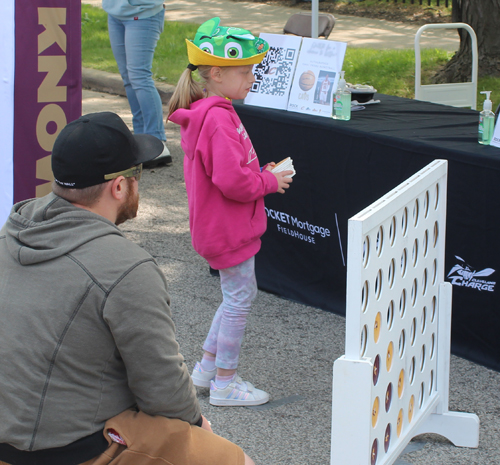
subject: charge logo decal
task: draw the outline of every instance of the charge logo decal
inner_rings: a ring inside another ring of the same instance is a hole
[[[453,266],[447,276],[453,286],[468,287],[482,291],[493,292],[497,281],[489,281],[481,278],[489,276],[495,272],[495,270],[491,268],[486,268],[482,270],[478,271],[474,268],[466,263],[461,257],[455,256],[458,262],[457,264]]]

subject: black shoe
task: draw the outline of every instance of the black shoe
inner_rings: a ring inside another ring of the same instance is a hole
[[[144,163],[143,162],[143,167],[147,169],[151,169],[156,167],[160,165],[168,165],[172,164],[172,157],[168,148],[165,142],[163,142],[164,144],[164,149],[162,153],[155,158],[151,160]]]

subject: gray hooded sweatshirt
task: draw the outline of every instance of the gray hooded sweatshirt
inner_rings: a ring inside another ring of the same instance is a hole
[[[0,231],[0,441],[21,450],[37,450],[64,446],[103,429],[106,420],[135,405],[145,413],[181,419],[195,425],[201,414],[195,391],[176,342],[165,277],[151,256],[137,245],[127,240],[115,225],[101,216],[77,207],[51,193],[44,198],[22,202],[14,206],[6,223]]]

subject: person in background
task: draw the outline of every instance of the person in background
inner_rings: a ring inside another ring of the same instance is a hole
[[[133,129],[135,134],[150,134],[161,140],[164,144],[164,148],[161,154],[153,160],[144,163],[144,168],[152,168],[158,165],[168,165],[172,163],[172,157],[166,144],[166,140],[161,99],[152,78],[152,64],[157,43],[164,28],[164,17],[165,13],[163,0],[140,0],[132,2],[128,0],[102,0],[102,7],[108,14],[108,28],[111,47],[123,81],[133,118]]]
[[[250,465],[255,464],[239,447],[212,432],[209,422],[202,416],[194,387],[176,341],[165,277],[152,256],[125,237],[117,226],[137,215],[139,201],[138,184],[144,163],[158,156],[164,147],[158,138],[145,134],[132,134],[119,116],[110,112],[87,114],[67,125],[57,137],[52,151],[53,194],[17,203],[0,232],[0,396],[0,464],[31,465],[143,465],[165,463],[176,465]]]
[[[267,228],[267,219],[264,206],[264,195],[277,192],[284,193],[292,181],[292,171],[272,172],[273,162],[261,169],[251,141],[232,104],[232,99],[244,99],[255,81],[252,69],[254,64],[261,62],[270,46],[265,40],[256,38],[248,30],[232,27],[219,27],[220,18],[213,18],[200,26],[193,41],[187,41],[189,65],[182,75],[170,102],[168,119],[181,126],[181,143],[185,153],[184,170],[190,216],[190,227],[194,249],[215,269],[219,270],[223,300],[214,317],[210,330],[203,346],[204,352],[201,362],[195,365],[192,374],[194,385],[202,387],[210,387],[210,404],[221,406],[246,406],[266,403],[269,399],[268,393],[241,379],[237,372],[240,351],[246,325],[246,320],[257,291],[254,262],[261,245],[260,238]],[[192,77],[192,71],[197,69],[203,81],[204,89]]]

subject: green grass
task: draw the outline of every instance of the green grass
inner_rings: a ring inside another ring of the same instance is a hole
[[[409,98],[414,98],[414,73],[415,69],[414,58],[414,51],[410,49],[406,50],[379,50],[364,48],[347,48],[343,67],[345,71],[346,80],[352,83],[373,85],[381,93]],[[440,66],[446,63],[450,56],[447,51],[436,49],[424,49],[421,56],[423,84],[427,79]]]
[[[414,98],[414,49],[400,50],[384,50],[365,48],[347,48],[344,64],[346,80],[354,84],[371,84],[381,93],[409,98]],[[158,43],[153,64],[153,76],[155,80],[175,85],[188,62],[185,41],[186,36],[192,38],[198,28],[198,24],[166,21],[164,31]],[[107,29],[107,15],[102,9],[88,5],[82,5],[82,63],[84,67],[118,73],[118,70],[110,47]],[[430,83],[429,78],[454,55],[441,49],[423,49],[421,58],[422,66],[422,84]],[[482,108],[483,95],[479,95],[480,91],[491,90],[494,110],[500,101],[500,79],[491,77],[479,78],[478,89],[478,109]]]
[[[152,68],[154,80],[176,85],[180,75],[188,63],[185,38],[194,36],[199,24],[166,21],[164,31],[161,36],[156,49]],[[84,4],[82,8],[82,66],[105,71],[117,73],[118,69],[110,46],[107,25],[107,14],[100,8]]]
[[[82,5],[82,66],[95,69],[111,72],[119,72],[110,46],[107,25],[107,15],[102,9],[88,5]]]
[[[379,50],[363,48],[347,48],[344,64],[346,81],[351,83],[373,85],[381,93],[414,99],[415,77],[414,49],[400,50]],[[454,54],[441,49],[421,49],[421,78],[422,84],[431,84],[430,79]],[[480,77],[478,81],[477,102],[477,109],[481,110],[485,95],[481,95],[480,91],[492,91],[491,97],[494,111],[500,102],[500,78],[491,77]]]
[[[181,74],[186,68],[188,61],[185,38],[193,38],[200,24],[166,21],[164,31],[158,44],[155,52],[155,56],[153,64],[153,74],[156,79],[172,84],[176,84]]]

